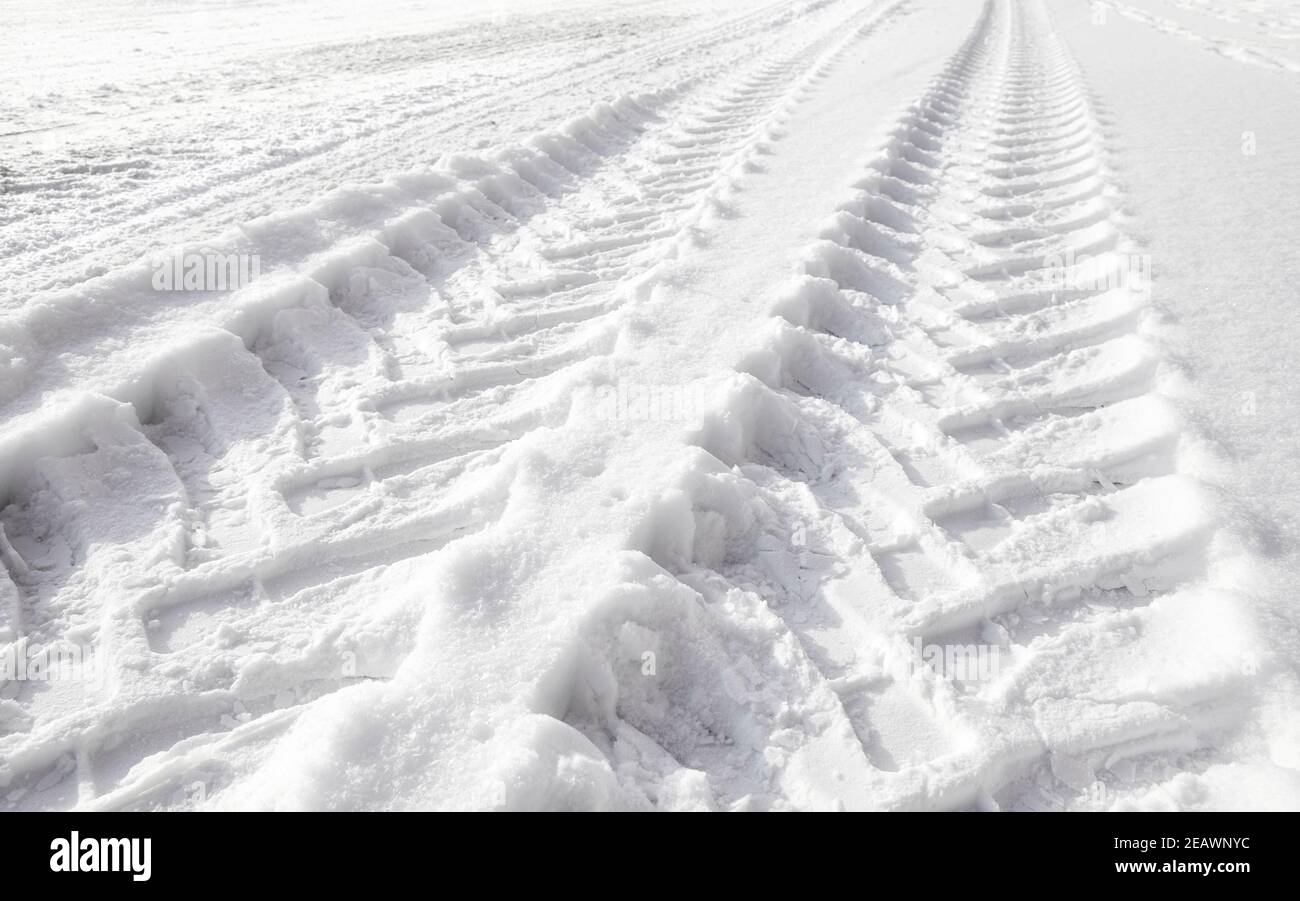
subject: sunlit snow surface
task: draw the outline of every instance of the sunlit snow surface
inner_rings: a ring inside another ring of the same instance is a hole
[[[1300,808],[1300,620],[1290,588],[1300,574],[1295,317],[1300,6],[1254,0],[823,0],[819,2],[30,2],[0,5],[0,666],[0,809],[1163,809]],[[229,284],[183,277],[193,258],[251,263]]]

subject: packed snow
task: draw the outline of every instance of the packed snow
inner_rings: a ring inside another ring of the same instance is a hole
[[[655,0],[452,2],[9,0],[0,19],[0,612],[0,809],[1149,810],[1300,809],[1300,402],[1293,273],[1299,272],[1300,5],[1288,0]]]

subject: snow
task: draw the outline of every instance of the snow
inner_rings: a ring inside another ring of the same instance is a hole
[[[88,4],[81,20],[31,0],[0,12],[8,122],[0,141],[0,285],[0,640],[7,656],[84,648],[96,679],[37,680],[0,670],[0,807],[8,809],[1298,809],[1300,620],[1287,587],[1296,575],[1294,320],[1287,315],[1296,80],[1295,13],[1283,3],[856,0],[738,3],[366,4],[206,4]],[[157,286],[158,260],[256,260],[250,284]]]

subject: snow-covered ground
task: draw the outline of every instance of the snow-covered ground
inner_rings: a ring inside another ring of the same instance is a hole
[[[663,809],[1300,809],[1300,433],[1300,325],[1290,312],[1300,233],[1300,5],[1286,0],[891,0],[450,2],[10,0],[0,18],[0,760],[0,809],[316,808]],[[195,262],[237,261],[248,278],[220,286]]]

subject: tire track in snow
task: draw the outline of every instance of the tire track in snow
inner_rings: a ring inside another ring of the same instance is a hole
[[[610,349],[604,317],[619,308],[621,287],[664,257],[739,152],[762,140],[764,123],[798,74],[840,35],[826,32],[712,85],[693,86],[676,96],[621,101],[493,159],[453,156],[445,173],[399,181],[424,203],[381,188],[362,217],[348,217],[346,194],[316,209],[323,246],[295,247],[280,268],[307,272],[253,297],[245,318],[222,322],[183,346],[166,346],[124,387],[47,366],[59,346],[40,347],[23,362],[34,387],[10,406],[21,408],[52,386],[108,389],[114,398],[85,393],[59,417],[19,416],[9,430],[4,521],[21,539],[17,556],[50,564],[13,580],[31,589],[23,626],[27,639],[86,639],[112,671],[106,701],[83,692],[50,707],[28,690],[8,703],[4,779],[9,804],[49,806],[201,803],[178,773],[189,773],[206,794],[236,778],[224,748],[249,767],[306,703],[335,690],[388,674],[403,654],[402,610],[374,610],[373,597],[404,577],[405,565],[492,521],[504,500],[501,453],[512,441],[556,420],[565,411],[564,382]],[[24,350],[83,302],[75,297],[18,318],[14,332]],[[246,227],[244,238],[272,246],[305,223],[299,214]],[[148,334],[166,316],[144,308],[142,317],[117,323],[124,336]],[[86,485],[98,479],[121,488],[86,498]],[[154,489],[134,498],[124,494],[139,479]],[[88,339],[103,322],[92,317],[81,327]],[[379,238],[353,239],[379,223]]]
[[[607,754],[613,773],[661,803],[715,797],[728,807],[1052,805],[1119,778],[1144,784],[1143,762],[1212,742],[1242,670],[1234,656],[1231,600],[1197,586],[1209,535],[1195,486],[1177,474],[1178,424],[1156,392],[1157,360],[1141,339],[1142,292],[1053,286],[1054,259],[1072,250],[1100,261],[1068,273],[1109,276],[1137,250],[1127,239],[1082,78],[1035,5],[992,1],[971,38],[909,114],[806,255],[807,277],[780,300],[767,363],[756,363],[701,431],[689,485],[692,547],[651,549],[660,570],[622,588],[624,605],[594,618],[585,640],[610,655],[600,697],[573,697],[567,720]],[[252,773],[317,697],[392,674],[418,613],[375,597],[414,571],[401,568],[494,521],[509,498],[512,441],[559,425],[572,387],[600,375],[621,302],[656,263],[728,226],[718,185],[757,161],[773,130],[763,112],[790,98],[789,83],[850,37],[820,37],[786,60],[761,61],[719,89],[602,111],[510,157],[453,160],[451,173],[371,195],[371,215],[318,217],[320,242],[283,265],[300,279],[201,340],[141,367],[145,376],[122,388],[44,363],[50,384],[114,391],[80,397],[69,427],[6,435],[5,565],[24,593],[22,628],[91,637],[113,664],[113,707],[80,712],[86,698],[10,698],[0,747],[11,806],[194,806]],[[960,685],[911,664],[913,638],[945,648],[983,642],[1006,654],[997,680]],[[655,646],[665,669],[660,691],[637,677],[642,649]],[[1188,620],[1215,622],[1219,643],[1204,649]],[[303,225],[292,219],[266,226],[266,239]],[[869,30],[889,15],[875,8],[856,21]],[[134,323],[144,338],[163,317]]]
[[[1114,0],[1090,0],[1099,6],[1111,9],[1123,16],[1158,31],[1190,42],[1235,62],[1260,66],[1290,73],[1300,73],[1300,62],[1277,54],[1264,47],[1229,38],[1212,36],[1182,25],[1178,22]]]
[[[603,641],[617,648],[653,646],[697,683],[725,687],[665,710],[665,696],[648,695],[633,662],[616,660],[618,715],[603,722],[583,705],[570,721],[604,749],[617,773],[635,764],[648,794],[680,792],[649,773],[690,771],[727,806],[1020,807],[1095,806],[1125,790],[1160,781],[1160,761],[1213,745],[1233,724],[1252,668],[1250,631],[1234,597],[1206,583],[1205,548],[1213,533],[1198,486],[1176,470],[1180,423],[1156,389],[1157,359],[1140,335],[1147,284],[1128,278],[1141,249],[1125,236],[1101,134],[1079,72],[1038,4],[992,1],[966,46],[908,116],[808,254],[807,276],[779,305],[781,378],[745,381],[723,404],[700,446],[724,467],[702,469],[693,492],[695,531],[690,555],[655,558],[703,601],[701,614],[685,599],[675,612],[645,612]],[[788,683],[770,693],[793,709],[820,710],[815,740],[800,737],[808,723],[764,735],[770,712],[742,685],[763,680],[742,675],[762,653],[737,638],[767,608],[798,638]],[[994,677],[944,678],[915,658],[921,641],[943,652],[985,646],[1001,665]],[[791,749],[761,763],[755,758],[764,743]],[[684,629],[674,619],[716,619]]]
[[[188,167],[174,177],[163,169],[147,139],[131,155],[142,157],[111,165],[134,170],[140,178],[118,179],[104,189],[46,178],[35,183],[13,181],[0,185],[15,201],[15,215],[0,219],[0,240],[10,233],[16,250],[10,258],[17,272],[62,273],[33,285],[41,297],[83,283],[88,272],[125,259],[111,249],[132,243],[134,254],[157,248],[142,243],[145,236],[167,236],[167,241],[194,239],[185,224],[196,219],[242,221],[256,205],[238,197],[273,196],[294,188],[305,172],[328,172],[340,184],[355,178],[357,172],[382,172],[381,161],[394,159],[394,144],[417,147],[462,140],[468,126],[489,133],[507,113],[524,118],[555,95],[572,91],[575,70],[584,85],[629,83],[647,71],[673,71],[679,66],[694,79],[707,82],[779,48],[781,33],[777,26],[803,5],[779,0],[700,25],[693,23],[630,44],[598,42],[569,56],[561,53],[540,72],[530,66],[520,73],[498,73],[449,93],[431,90],[428,97],[402,97],[400,102],[377,102],[345,130],[285,152],[250,157],[243,153],[205,160],[209,165]],[[46,223],[50,204],[61,206],[61,217],[42,245],[32,250],[26,238],[37,215]],[[206,123],[206,127],[229,129],[238,112],[218,98],[216,115],[226,120]],[[158,143],[167,144],[173,107],[161,105]],[[488,52],[505,56],[529,39],[516,38],[498,52],[499,34],[488,40]],[[386,167],[422,165],[424,158],[405,153]],[[832,3],[807,11],[832,19],[840,14]],[[456,120],[431,132],[429,118],[455,116]],[[193,147],[172,144],[172,153],[183,158],[195,156]],[[453,56],[485,49],[454,47],[440,52]],[[66,260],[69,244],[82,248],[77,259]],[[17,209],[28,199],[46,206]],[[138,199],[129,189],[145,186]],[[166,190],[155,188],[166,177]],[[75,207],[65,200],[78,197]],[[107,221],[106,227],[86,226]]]
[[[1276,32],[1282,38],[1294,39],[1300,35],[1295,29],[1300,28],[1300,17],[1293,14],[1289,15],[1284,5],[1267,2],[1255,2],[1243,0],[1230,6],[1225,6],[1203,0],[1163,0],[1168,4],[1184,10],[1193,11],[1235,24],[1245,24],[1262,33]]]

